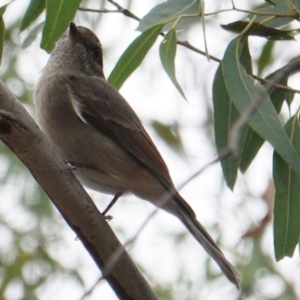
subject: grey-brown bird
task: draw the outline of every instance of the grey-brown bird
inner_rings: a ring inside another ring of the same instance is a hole
[[[71,23],[68,32],[58,42],[46,66],[43,71],[35,92],[35,98],[38,121],[47,137],[57,148],[62,154],[65,159],[75,166],[74,174],[85,186],[98,191],[114,195],[116,200],[122,194],[131,193],[142,199],[146,200],[179,218],[189,231],[215,261],[229,280],[238,287],[240,283],[240,276],[234,267],[230,264],[216,244],[204,228],[197,220],[193,210],[175,189],[167,167],[163,159],[135,113],[118,91],[106,81],[103,72],[102,47],[96,35],[88,29]]]

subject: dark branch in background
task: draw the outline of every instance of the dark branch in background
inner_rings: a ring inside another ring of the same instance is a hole
[[[112,0],[106,0],[115,6],[118,10],[96,9],[92,9],[81,7],[80,6],[79,10],[97,13],[121,13],[125,16],[140,22],[141,19],[130,11],[126,9],[116,2]],[[192,45],[187,41],[177,40],[177,44],[182,46],[194,52],[202,55],[216,62],[221,63],[222,60],[201,50],[196,47]],[[228,10],[221,10],[213,13],[205,14],[205,16],[209,16],[213,14],[221,13],[222,12],[235,11],[244,12],[242,13],[260,14],[256,12],[238,9],[233,6],[233,8]],[[278,84],[272,85],[277,89],[295,93],[300,93],[300,90],[293,89],[289,87]],[[266,83],[269,81],[256,75],[251,76],[262,83]],[[291,17],[295,18],[295,15],[282,15],[285,17]],[[269,13],[260,13],[263,15],[269,15]],[[161,33],[162,36],[165,36],[165,33]],[[280,15],[275,15],[278,16]]]
[[[36,124],[18,100],[0,79],[0,138],[16,155],[24,164],[49,197],[72,229],[81,241],[114,291],[120,299],[126,300],[131,299],[137,300],[142,299],[156,300],[157,298],[111,229],[91,199],[64,162],[61,156],[56,152],[51,144],[47,140]],[[122,248],[122,254],[112,268],[108,272],[104,270],[111,259],[112,253]]]

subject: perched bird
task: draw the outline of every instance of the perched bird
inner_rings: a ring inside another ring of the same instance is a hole
[[[240,282],[240,276],[234,267],[230,264],[216,244],[204,228],[197,220],[193,210],[176,190],[172,181],[167,167],[163,159],[135,113],[118,91],[106,81],[103,72],[102,47],[96,35],[87,28],[70,23],[69,30],[58,42],[47,64],[43,70],[35,92],[35,98],[38,121],[47,137],[57,148],[66,160],[74,166],[74,173],[85,186],[98,191],[114,195],[114,201],[123,194],[129,192],[161,208],[177,217],[217,263],[227,278],[238,287]]]

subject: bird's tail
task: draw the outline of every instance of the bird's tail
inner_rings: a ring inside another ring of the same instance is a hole
[[[234,284],[239,288],[240,286],[241,277],[239,273],[225,257],[220,249],[205,229],[196,218],[194,212],[181,196],[178,194],[174,197],[176,205],[180,212],[180,217],[178,214],[178,209],[176,214],[181,220],[186,227],[189,231],[203,247],[206,251],[214,260],[219,266],[226,277]]]

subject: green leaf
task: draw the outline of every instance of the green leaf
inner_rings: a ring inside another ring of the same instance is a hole
[[[200,22],[202,18],[199,14],[199,16],[191,16],[180,18],[177,19],[168,23],[164,26],[162,30],[163,32],[167,32],[174,28],[176,29],[176,31],[188,28],[190,26],[197,23],[201,23]],[[179,19],[179,22],[178,20]]]
[[[298,0],[287,0],[288,3],[296,10],[299,15],[300,13],[300,1]]]
[[[176,78],[175,71],[175,60],[177,44],[176,33],[174,28],[173,30],[169,31],[162,42],[160,46],[160,58],[164,69],[168,75],[172,82],[184,99],[186,99],[186,98],[183,91],[180,86]]]
[[[46,17],[45,24],[42,37],[41,47],[49,53],[54,47],[56,42],[67,29],[69,25],[70,21],[74,19],[75,14],[80,4],[81,0],[46,0]]]
[[[37,36],[42,30],[44,26],[44,21],[34,26],[34,27],[29,33],[23,42],[21,48],[24,49],[28,48],[33,42],[35,39],[36,41]]]
[[[288,164],[300,175],[300,160],[298,154],[291,143],[283,127],[282,126],[276,111],[264,88],[256,84],[252,77],[246,74],[245,70],[239,60],[240,54],[243,47],[242,42],[243,41],[242,37],[238,37],[231,42],[227,48],[222,63],[222,70],[227,90],[238,111],[242,114],[247,107],[253,103],[259,95],[263,95],[264,99],[261,105],[257,107],[257,111],[247,123],[264,139],[267,140]]]
[[[261,75],[265,69],[273,63],[275,58],[272,54],[273,50],[274,50],[275,42],[270,40],[269,40],[267,41],[266,41],[263,47],[260,55],[257,61],[258,72],[257,70],[257,72],[258,76],[262,76]]]
[[[137,30],[144,32],[150,28],[159,24],[163,24],[164,25],[172,21],[176,20],[182,15],[190,15],[192,17],[184,18],[178,22],[176,29],[183,28],[181,27],[186,26],[196,21],[199,21],[199,17],[194,15],[200,15],[200,0],[169,0],[156,6],[146,15],[141,19]],[[183,20],[185,19],[189,19],[189,21]]]
[[[26,11],[21,24],[20,31],[22,31],[28,27],[29,27],[30,24],[35,21],[44,10],[45,8],[45,0],[31,0],[31,1]]]
[[[119,89],[127,79],[142,62],[148,52],[153,45],[161,31],[163,25],[158,25],[142,33],[132,42],[122,55],[118,61],[115,67],[109,76],[108,80],[115,88]]]
[[[281,259],[285,256],[292,256],[295,248],[299,241],[300,231],[300,224],[299,220],[300,212],[300,188],[299,190],[300,182],[300,178],[299,174],[295,173],[289,165],[274,151],[273,162],[273,176],[276,189],[274,211],[274,238],[275,256],[277,261]],[[285,127],[287,133],[296,150],[300,153],[300,126],[297,114],[289,120]]]
[[[259,135],[251,128],[248,129],[245,141],[244,146],[241,157],[240,165],[240,169],[244,174],[248,168],[260,149],[264,142],[264,139]],[[278,114],[280,112],[284,101],[287,97],[287,93],[286,91],[274,89],[270,94],[270,98]],[[281,68],[270,75],[265,79],[270,80],[278,73],[276,72],[281,72]],[[281,79],[279,84],[287,86],[288,77]]]
[[[240,116],[240,115],[229,95],[227,91],[222,72],[221,64],[217,71],[214,79],[213,88],[214,121],[215,139],[218,152],[219,153],[228,146],[232,126]],[[233,190],[236,181],[240,158],[230,157],[220,161],[225,181],[228,187]],[[241,54],[240,59],[241,64],[245,67],[247,73],[252,74],[252,64],[248,46],[245,46]],[[240,148],[243,148],[244,138],[247,131],[247,125],[240,139]]]
[[[214,121],[215,140],[218,153],[220,153],[220,151],[228,146],[229,137],[231,128],[234,123],[240,115],[230,98],[227,92],[224,80],[222,73],[221,64],[217,71],[214,79],[213,88]],[[228,187],[233,190],[236,181],[238,168],[239,164],[239,159],[231,157],[220,161],[225,181]]]
[[[183,151],[183,146],[181,138],[176,125],[178,124],[167,125],[157,121],[153,121],[151,125],[155,131],[165,143],[179,154],[183,154],[184,150]]]
[[[268,13],[268,15],[256,15],[255,18],[255,22],[260,23],[262,23],[267,26],[270,27],[276,28],[281,27],[291,22],[296,19],[296,20],[299,18],[295,12],[292,6],[285,0],[273,0],[274,5],[262,5],[262,8],[257,10],[258,12],[263,13]],[[275,17],[279,14],[294,15],[296,16],[294,18],[290,17]],[[247,16],[247,19],[252,19],[253,15],[251,14]],[[274,18],[270,18],[273,14]]]
[[[292,31],[286,31],[275,29],[274,28],[263,25],[256,22],[251,23],[247,21],[238,21],[225,25],[221,25],[222,28],[228,31],[236,33],[240,33],[243,32],[247,27],[247,33],[248,35],[264,37],[270,40],[294,40],[294,36],[296,33],[292,33]]]
[[[5,30],[5,26],[3,18],[3,15],[6,9],[7,5],[0,7],[0,65],[1,63],[2,57],[4,44]]]

